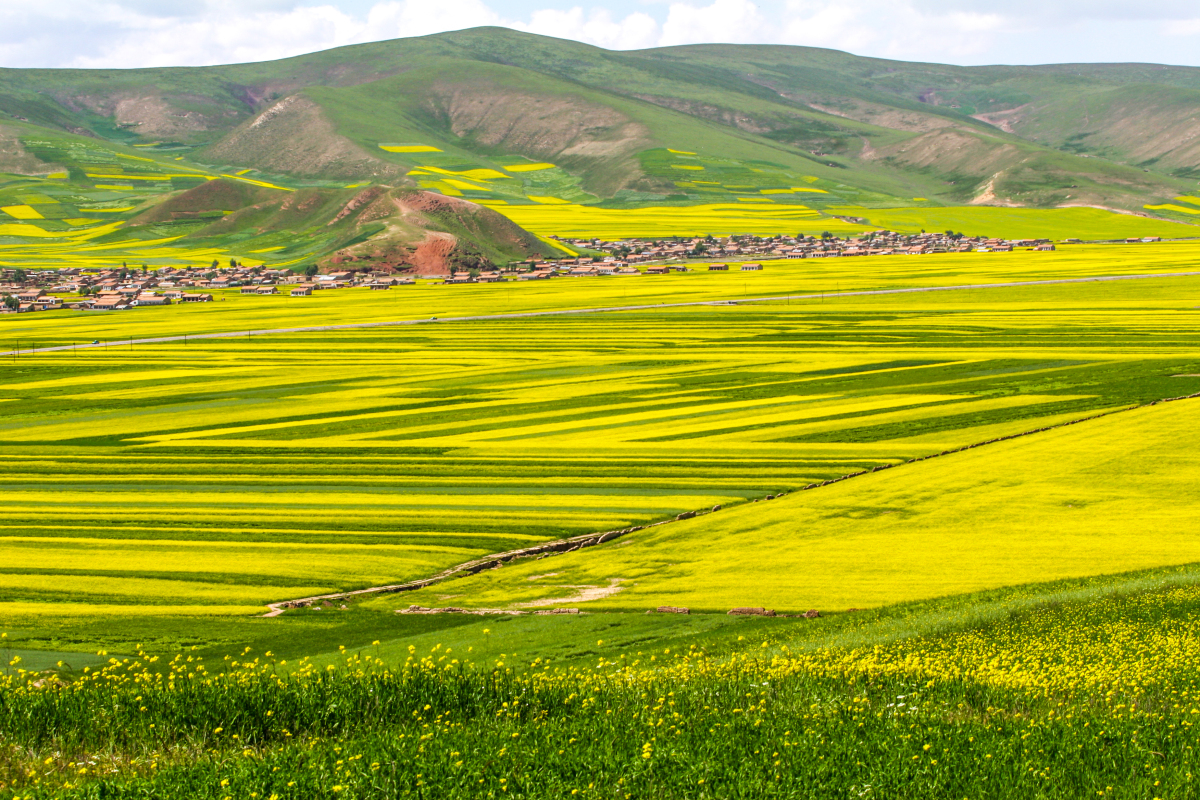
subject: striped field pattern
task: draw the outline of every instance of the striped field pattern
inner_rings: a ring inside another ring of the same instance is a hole
[[[716,505],[727,506],[871,467],[1200,389],[1200,353],[1194,344],[1199,281],[1178,278],[627,312],[298,333],[28,355],[4,361],[0,458],[0,610],[13,617],[120,610],[122,614],[260,613],[267,602],[420,577],[472,558],[560,537],[640,525]],[[367,311],[378,298],[343,292],[349,313],[360,298]],[[82,319],[66,313],[53,320],[67,328]]]

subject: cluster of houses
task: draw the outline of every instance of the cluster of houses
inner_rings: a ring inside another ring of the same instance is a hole
[[[23,270],[7,270],[0,278],[0,296],[6,299],[0,306],[0,312],[28,312],[71,308],[99,311],[109,311],[177,303],[212,302],[214,297],[211,291],[249,283],[270,284],[286,280],[292,275],[291,271],[243,267],[211,267],[166,267],[152,270],[122,267],[98,271],[88,271],[78,268],[33,271],[26,275]],[[66,301],[58,295],[76,295]]]
[[[817,236],[784,236],[762,237],[750,235],[736,235],[719,238],[709,236],[667,240],[634,239],[615,241],[592,239],[562,240],[573,247],[602,251],[619,267],[635,263],[681,260],[700,258],[766,257],[794,259],[868,255],[920,254],[957,252],[1006,252],[1018,248],[1054,250],[1056,246],[1046,239],[1030,239],[1008,240],[999,238],[971,237],[949,232],[941,233],[902,234],[885,230],[879,230],[844,239],[828,233]]]
[[[42,311],[64,309],[77,309],[99,311],[123,310],[140,306],[151,306],[168,305],[174,302],[210,302],[214,299],[212,293],[196,293],[179,290],[156,291],[138,290],[131,292],[123,288],[104,291],[67,301],[40,288],[18,289],[14,295],[16,305],[6,304],[0,308],[0,313]],[[0,292],[9,288],[0,286]]]
[[[167,267],[150,270],[119,268],[96,272],[73,269],[26,271],[7,270],[0,274],[0,313],[17,313],[63,309],[106,311],[196,302],[213,302],[215,290],[237,290],[242,294],[308,296],[317,290],[360,286],[372,290],[389,289],[393,286],[416,283],[413,277],[349,271],[302,276],[285,269],[210,266],[206,267]],[[75,295],[66,300],[59,295]]]
[[[958,252],[1007,252],[1020,247],[1052,252],[1056,245],[1045,239],[1006,240],[947,233],[902,234],[881,230],[843,239],[834,235],[761,237],[750,235],[661,240],[639,239],[604,241],[597,239],[573,239],[561,241],[597,255],[513,264],[504,270],[452,270],[451,275],[423,276],[447,285],[542,280],[557,277],[585,277],[662,274],[699,270],[730,271],[730,264],[716,259],[729,259],[740,271],[760,271],[763,264],[745,259],[791,259]],[[28,312],[69,308],[106,311],[179,303],[212,302],[214,290],[238,289],[242,294],[308,296],[319,290],[359,287],[377,291],[415,283],[415,277],[380,272],[344,271],[316,275],[311,268],[303,277],[289,270],[239,266],[232,260],[229,267],[163,267],[152,270],[123,267],[94,272],[77,268],[26,272],[11,268],[0,273],[0,312]]]

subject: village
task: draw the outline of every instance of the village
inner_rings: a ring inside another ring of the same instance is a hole
[[[844,239],[827,232],[817,236],[785,236],[763,237],[748,235],[718,238],[710,236],[668,242],[638,239],[612,242],[589,239],[570,239],[561,241],[577,249],[598,250],[629,264],[666,260],[750,256],[791,259],[900,254],[916,255],[957,252],[1009,252],[1016,248],[1030,248],[1054,250],[1055,246],[1046,239],[1005,240],[1000,238],[970,237],[955,232],[908,234],[879,230]]]
[[[563,246],[586,255],[552,260],[521,262],[490,270],[449,268],[449,273],[417,275],[362,269],[318,273],[315,267],[283,269],[241,265],[233,258],[226,267],[214,262],[208,266],[120,267],[99,271],[74,268],[53,270],[4,269],[0,274],[0,314],[70,309],[103,312],[172,304],[213,302],[215,292],[237,289],[240,294],[304,297],[329,289],[360,288],[379,291],[417,283],[417,279],[447,285],[546,280],[559,277],[635,276],[701,271],[760,271],[767,260],[780,260],[880,255],[985,252],[1010,252],[1017,248],[1053,251],[1056,245],[1044,239],[1011,240],[966,236],[950,232],[909,235],[886,231],[877,231],[845,239],[833,235],[760,237],[751,235],[608,241],[593,239],[557,239]]]

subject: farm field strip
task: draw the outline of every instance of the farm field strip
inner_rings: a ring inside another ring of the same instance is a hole
[[[446,323],[516,319],[597,313],[627,312],[699,306],[794,301],[834,300],[867,296],[921,293],[944,291],[962,291],[1004,289],[1029,286],[1150,279],[1164,279],[1200,276],[1200,272],[1149,273],[1141,275],[1117,275],[979,284],[959,284],[891,289],[867,289],[856,291],[840,291],[805,294],[784,294],[764,296],[746,296],[709,300],[637,305],[605,306],[465,316],[394,320],[285,328],[258,329],[134,339],[111,341],[113,347],[138,344],[159,344],[190,340],[251,338],[255,336],[346,330],[403,325],[419,325],[435,322]],[[109,349],[110,340],[46,346],[35,345],[24,351],[17,346],[6,352],[0,352],[0,356],[98,349]]]
[[[1050,254],[1037,252],[942,254],[924,257],[892,256],[771,261],[762,272],[694,273],[654,276],[577,279],[445,287],[420,283],[386,292],[323,291],[306,298],[262,297],[225,292],[217,302],[149,308],[114,314],[74,311],[0,317],[0,347],[6,355],[13,349],[63,347],[84,349],[93,339],[102,342],[95,350],[128,345],[129,341],[164,342],[210,334],[234,341],[272,332],[331,330],[335,327],[398,324],[453,316],[462,319],[495,319],[538,312],[572,314],[582,310],[717,303],[730,300],[826,302],[857,296],[853,293],[939,288],[976,291],[995,285],[1010,292],[1026,282],[1141,276],[1160,281],[1155,275],[1192,274],[1200,257],[1200,243],[1171,242],[1152,245],[1072,245]]]
[[[455,591],[479,605],[492,607],[556,598],[575,604],[577,587],[620,585],[621,591],[588,604],[597,609],[634,609],[676,604],[713,611],[741,605],[769,606],[789,611],[872,606],[1071,577],[1098,575],[1200,561],[1200,546],[1195,535],[1196,500],[1188,488],[1200,464],[1194,442],[1200,401],[1190,399],[1138,409],[840,483],[811,492],[799,492],[763,506],[745,506],[638,533],[613,545],[557,556],[548,563],[519,563],[499,573],[470,577],[456,584]],[[421,590],[405,602],[429,603],[433,590]],[[758,557],[767,543],[772,544],[769,562]],[[371,602],[382,607],[395,599],[379,597]]]
[[[0,403],[0,577],[0,602],[55,616],[69,603],[125,606],[251,608],[264,602],[423,577],[467,560],[547,540],[644,524],[716,505],[747,508],[742,502],[875,466],[892,465],[974,442],[1198,390],[1199,356],[1200,284],[1187,277],[1031,286],[992,291],[863,296],[828,302],[671,308],[607,315],[491,320],[414,328],[382,327],[58,353],[1,362],[6,392]],[[610,575],[629,582],[648,575],[644,589],[625,588],[609,601],[637,605],[653,594],[655,563],[678,563],[667,548],[639,568]],[[512,597],[553,597],[557,589],[530,582]],[[131,590],[141,579],[163,590],[141,603]]]
[[[533,233],[571,237],[615,239],[638,237],[695,236],[741,234],[775,235],[780,233],[814,235],[829,231],[843,236],[882,228],[903,233],[951,229],[971,236],[982,235],[1009,238],[1045,238],[1122,239],[1130,237],[1157,236],[1186,238],[1200,236],[1200,229],[1188,224],[1087,208],[1045,209],[1014,209],[990,207],[945,207],[869,208],[861,206],[830,206],[819,211],[802,205],[776,204],[787,196],[757,197],[753,207],[736,203],[618,209],[566,203],[545,205],[512,205],[504,202],[484,203]],[[789,202],[821,199],[807,193],[786,198]],[[848,222],[829,215],[857,218],[866,222]]]

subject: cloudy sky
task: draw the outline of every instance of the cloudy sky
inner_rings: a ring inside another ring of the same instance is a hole
[[[834,48],[869,56],[963,64],[1141,61],[1200,66],[1200,2],[1194,0],[750,0],[351,0],[0,0],[0,67],[127,67],[216,64],[274,59],[352,43],[420,35],[483,25],[497,25],[619,49],[706,42],[797,44]]]

